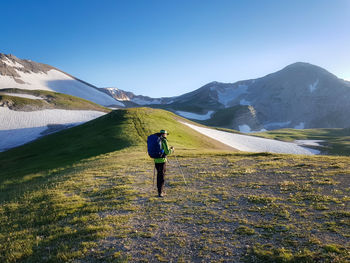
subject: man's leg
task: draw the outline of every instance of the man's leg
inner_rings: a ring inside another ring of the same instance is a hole
[[[161,195],[162,191],[163,193],[164,183],[164,177],[166,169],[166,163],[157,163],[155,164],[157,171],[157,181],[158,195]]]

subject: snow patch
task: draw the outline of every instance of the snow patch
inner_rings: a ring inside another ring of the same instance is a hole
[[[324,142],[324,140],[295,140],[294,142],[299,145],[304,146],[310,146],[323,147],[320,143]]]
[[[48,126],[66,125],[73,126],[86,122],[106,114],[98,111],[76,110],[60,110],[56,109],[50,110],[45,110],[30,112],[14,111],[4,107],[0,107],[0,151],[15,147],[39,138],[48,128]]]
[[[227,107],[229,103],[241,95],[247,93],[248,87],[247,85],[237,85],[239,86],[233,89],[227,89],[224,91],[217,91],[218,99],[220,103]]]
[[[238,127],[240,132],[247,133],[251,133],[262,132],[266,131],[266,129],[262,129],[259,131],[255,131],[251,130],[250,126],[246,124],[242,124],[244,125],[239,125]]]
[[[15,111],[11,110],[6,107],[0,107],[0,130],[27,128],[45,126],[49,124],[65,124],[77,122],[81,122],[88,121],[106,114],[106,113],[98,111],[82,110],[72,110],[50,109],[28,112],[19,111]]]
[[[305,123],[303,122],[301,122],[293,128],[298,129],[304,129],[305,125]]]
[[[209,111],[205,114],[198,114],[189,112],[181,111],[176,111],[175,113],[179,115],[189,119],[204,120],[210,119],[212,114],[215,112],[213,111]]]
[[[112,94],[114,95],[119,94],[117,93],[121,91],[117,88],[106,88],[106,90],[107,90]],[[123,97],[118,97],[118,100],[121,101],[130,101],[130,98],[126,95]]]
[[[240,101],[240,105],[244,105],[251,106],[251,102],[248,101],[244,99],[241,99]]]
[[[12,61],[6,57],[5,56],[2,60],[2,62],[3,62],[9,66],[11,67],[20,68],[24,68],[24,66],[20,64],[16,61]]]
[[[249,133],[251,132],[251,129],[249,125],[243,124],[245,125],[239,125],[239,130],[240,132]]]
[[[44,99],[40,97],[27,94],[10,93],[0,93],[0,95],[6,95],[15,97],[19,97],[31,99],[37,99],[42,100]]]
[[[245,135],[236,134],[202,127],[183,122],[182,123],[195,130],[207,136],[241,151],[254,152],[266,152],[277,153],[298,154],[309,155],[318,154],[319,151],[307,148],[302,147],[294,143],[284,142],[274,140]]]
[[[309,85],[309,89],[311,93],[315,91],[319,82],[319,79],[317,79],[314,83]]]

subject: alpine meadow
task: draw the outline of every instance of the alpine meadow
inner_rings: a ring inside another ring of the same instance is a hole
[[[350,0],[257,0],[243,1],[221,0],[132,1],[114,0],[12,0],[1,1],[0,68],[0,263],[342,263],[350,263],[350,19]]]

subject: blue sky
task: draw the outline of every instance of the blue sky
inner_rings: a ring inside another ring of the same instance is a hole
[[[245,79],[260,77],[280,69],[289,64],[299,61],[308,62],[323,67],[341,78],[350,80],[350,0],[338,0],[212,0],[138,0],[113,1],[101,0],[44,0],[2,0],[0,4],[2,28],[0,36],[0,52],[52,65],[90,83],[100,87],[113,86],[136,93],[156,97],[177,95],[194,90],[211,81],[233,82]]]

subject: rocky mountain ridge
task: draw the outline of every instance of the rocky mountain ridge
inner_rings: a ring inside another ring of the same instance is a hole
[[[229,83],[211,82],[196,90],[173,98],[166,98],[166,102],[156,99],[149,98],[148,101],[157,101],[157,103],[147,103],[148,106],[166,109],[186,117],[208,125],[235,129],[245,132],[286,128],[294,128],[298,129],[309,128],[343,128],[350,127],[350,119],[346,116],[350,109],[350,82],[338,78],[333,74],[322,68],[308,63],[298,62],[260,78]]]
[[[142,106],[146,105],[157,104],[167,104],[172,101],[172,98],[168,98],[164,97],[160,98],[153,98],[146,96],[140,95],[136,95],[132,92],[122,90],[115,87],[106,87],[104,88],[100,88],[100,90],[111,96],[115,99],[124,103],[125,105],[132,106],[142,105]]]

